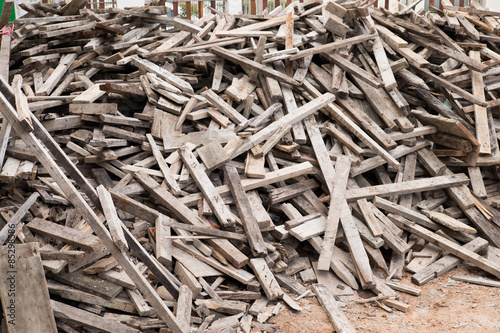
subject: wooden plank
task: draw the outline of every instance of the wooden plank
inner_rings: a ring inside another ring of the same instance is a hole
[[[366,224],[372,233],[375,237],[378,237],[383,235],[383,231],[378,220],[375,216],[373,212],[373,205],[365,199],[361,199],[356,201],[360,209]]]
[[[333,248],[337,235],[338,227],[342,209],[343,209],[345,200],[344,196],[350,169],[350,160],[346,157],[342,157],[336,160],[336,176],[332,185],[333,189],[330,196],[331,199],[326,224],[326,228],[318,262],[318,270],[329,270],[330,266],[331,258],[333,254]]]
[[[56,324],[54,318],[53,309],[51,308],[49,294],[42,264],[38,251],[38,243],[15,244],[13,239],[7,246],[3,246],[0,250],[2,259],[0,263],[1,288],[0,289],[1,299],[7,332],[57,332]],[[38,287],[33,289],[33,283]]]
[[[69,104],[69,114],[77,114],[98,115],[104,114],[117,115],[117,104],[113,103],[92,103],[88,104]]]
[[[131,304],[129,300],[120,297],[116,297],[111,300],[108,300],[98,296],[88,293],[82,291],[58,282],[52,280],[47,282],[48,289],[50,294],[56,295],[69,300],[102,306],[108,308],[122,311],[132,313],[135,311],[133,304]]]
[[[487,196],[487,194],[485,186],[483,181],[483,177],[481,171],[479,167],[468,167],[468,173],[471,180],[471,183],[474,194],[479,197],[483,198]]]
[[[164,158],[154,139],[151,134],[146,134],[150,147],[164,177],[165,181],[174,194],[174,195],[178,195],[181,190],[179,186],[173,177],[172,173],[170,169],[166,163]]]
[[[469,233],[473,233],[471,234],[477,233],[477,230],[455,219],[454,218],[443,213],[433,211],[425,210],[425,209],[421,212],[435,222],[445,226],[450,229],[455,231],[459,231]]]
[[[56,275],[52,274],[53,273],[47,275],[52,279],[78,289],[104,298],[110,300],[118,295],[123,289],[123,287],[113,282],[107,281],[95,275],[84,274],[83,269],[78,270],[70,273],[64,271]]]
[[[253,214],[251,206],[241,183],[241,180],[235,167],[226,166],[224,170],[225,172],[225,178],[227,181],[233,197],[235,201],[241,221],[246,233],[250,247],[254,256],[258,257],[266,255],[267,251],[265,243],[256,220]]]
[[[353,333],[357,331],[348,319],[343,311],[340,306],[335,299],[332,293],[324,286],[319,284],[313,285],[313,290],[318,300],[324,309],[330,321],[334,327],[337,332]]]
[[[182,159],[185,165],[189,170],[191,175],[204,195],[214,213],[223,227],[228,227],[234,224],[235,222],[230,212],[225,205],[222,199],[215,189],[213,184],[205,172],[202,170],[200,165],[196,158],[190,149],[185,146],[178,149],[178,152]]]
[[[495,280],[479,277],[478,278],[465,276],[461,275],[455,275],[450,278],[457,281],[460,281],[484,286],[500,288],[500,282]]]
[[[491,154],[490,135],[486,106],[474,104],[474,117],[476,132],[476,137],[479,144],[479,153],[484,154]],[[485,94],[483,78],[480,72],[471,68],[471,72],[472,90],[473,95],[481,101],[485,102]],[[479,51],[470,51],[469,54],[470,58],[476,61],[481,61],[481,56]]]
[[[33,129],[31,121],[31,113],[26,96],[24,94],[21,89],[23,82],[22,76],[17,73],[14,77],[12,84],[16,102],[16,107],[20,121],[24,128],[28,131],[32,131]]]
[[[195,150],[208,171],[210,171],[220,167],[230,160],[230,157],[222,147],[220,143],[214,140],[205,143],[200,147]]]
[[[31,222],[27,224],[27,227],[36,232],[49,237],[57,239],[62,241],[88,250],[95,251],[99,247],[101,243],[98,237],[80,232],[68,227],[63,226],[43,219],[35,218]]]
[[[426,216],[409,208],[404,207],[396,204],[388,200],[378,197],[374,198],[373,203],[376,207],[394,214],[398,214],[406,218],[409,218],[421,225],[432,230],[438,230],[440,227]]]
[[[46,96],[50,94],[57,84],[60,81],[67,71],[69,67],[75,60],[77,56],[76,52],[71,54],[68,54],[61,58],[60,62],[56,68],[49,77],[43,84],[40,88],[40,90],[36,91],[38,95]]]
[[[113,203],[112,197],[102,184],[97,187],[97,192],[100,200],[104,215],[105,215],[109,230],[112,238],[114,242],[122,251],[127,251],[128,247],[124,234],[122,230],[122,223],[117,214],[116,208]]]
[[[346,202],[344,202],[340,218],[341,224],[354,262],[359,279],[363,288],[370,288],[374,286],[373,274],[370,266],[368,257],[362,243],[359,232],[355,225],[354,221],[349,208]]]
[[[193,295],[191,290],[185,285],[181,285],[180,290],[179,297],[177,301],[175,315],[176,313],[177,321],[179,322],[179,326],[185,331],[189,331],[190,325],[191,314],[192,306],[192,301]]]
[[[255,279],[255,276],[242,269],[237,269],[231,265],[223,265],[218,261],[211,257],[207,257],[200,252],[193,246],[184,244],[176,239],[173,243],[175,247],[176,247],[194,256],[198,259],[204,262],[220,271],[237,280],[244,284],[247,284],[251,282]]]
[[[388,196],[396,194],[405,194],[428,190],[432,190],[458,186],[463,185],[467,185],[469,182],[469,178],[464,174],[455,174],[447,176],[440,176],[410,181],[399,183],[378,185],[367,188],[352,189],[345,192],[346,201],[358,200],[364,198],[369,199],[375,196]]]
[[[207,90],[201,94],[208,100],[210,104],[217,108],[218,112],[219,111],[228,117],[234,122],[241,128],[245,128],[249,124],[248,120],[239,113],[220,97],[212,90]]]
[[[162,214],[157,217],[155,224],[155,236],[156,234],[155,243],[156,246],[155,251],[156,257],[160,263],[166,266],[166,267],[170,267],[173,263],[172,258],[172,240],[167,238],[171,235],[171,230],[169,225],[170,219]]]
[[[332,193],[333,192],[335,177],[335,171],[324,142],[322,137],[313,114],[304,119],[304,125],[309,136],[310,141],[314,151],[325,181],[327,187],[329,192]]]
[[[251,267],[260,283],[268,299],[272,301],[282,297],[284,293],[281,289],[273,274],[266,263],[265,259],[261,258],[254,258],[249,260],[249,266]]]

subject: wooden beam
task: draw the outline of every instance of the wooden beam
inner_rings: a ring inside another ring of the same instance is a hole
[[[318,300],[324,309],[330,321],[334,327],[336,332],[349,333],[355,333],[356,330],[343,311],[340,306],[335,299],[334,295],[324,286],[319,284],[313,285],[313,290]]]

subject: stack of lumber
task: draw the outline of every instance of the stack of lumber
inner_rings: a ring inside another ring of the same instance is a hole
[[[8,332],[104,331],[109,332],[275,332],[279,327],[265,322],[284,306],[301,312],[300,298],[316,296],[337,331],[354,332],[335,297],[351,297],[356,289],[370,290],[381,308],[408,311],[408,305],[397,299],[398,291],[418,295],[420,290],[393,282],[409,272],[414,283],[420,286],[465,261],[500,279],[500,184],[498,135],[500,72],[500,13],[487,11],[474,1],[468,8],[458,8],[443,0],[444,11],[415,12],[415,4],[388,10],[373,8],[372,1],[314,1],[293,4],[257,16],[227,15],[216,11],[193,23],[166,16],[165,6],[90,11],[84,8],[86,1],[74,0],[67,4],[23,4],[28,14],[2,30],[0,57],[0,111],[4,116],[0,132],[0,205],[1,225],[0,296]]]

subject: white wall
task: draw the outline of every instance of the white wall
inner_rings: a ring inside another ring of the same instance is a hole
[[[500,11],[500,1],[496,0],[484,0],[486,1],[481,1],[481,2],[485,8],[488,8],[493,11]]]
[[[144,6],[144,0],[117,0],[117,6],[118,8],[133,7],[137,7]]]

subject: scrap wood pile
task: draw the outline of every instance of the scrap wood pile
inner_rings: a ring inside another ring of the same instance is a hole
[[[414,4],[391,11],[374,8],[366,1],[337,1],[298,3],[257,16],[227,15],[216,11],[193,23],[165,16],[165,6],[148,6],[130,9],[86,10],[85,1],[75,0],[64,6],[45,4],[23,5],[29,14],[14,21],[14,30],[4,27],[0,55],[0,110],[4,117],[0,133],[2,198],[0,212],[2,219],[1,300],[9,331],[79,331],[241,332],[278,331],[280,327],[266,322],[284,306],[301,312],[300,298],[316,295],[337,331],[354,332],[335,297],[353,296],[355,290],[370,290],[383,309],[409,310],[396,291],[418,294],[419,289],[392,281],[409,272],[414,283],[420,286],[465,261],[500,278],[500,186],[497,166],[500,160],[497,137],[500,78],[500,13],[489,12],[474,2],[467,8],[454,7],[444,0],[444,11],[415,12]]]

